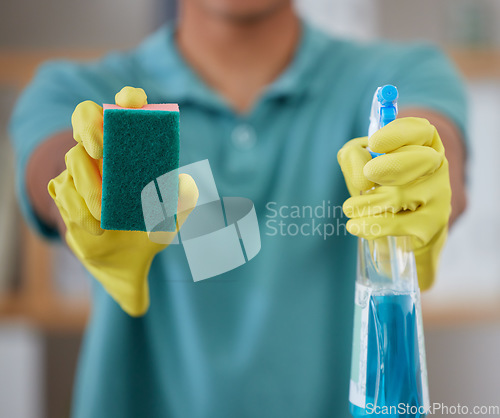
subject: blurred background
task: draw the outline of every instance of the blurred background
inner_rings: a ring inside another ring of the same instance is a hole
[[[82,334],[89,309],[88,280],[79,265],[63,246],[45,244],[30,233],[21,220],[14,196],[14,168],[12,151],[7,138],[6,126],[16,97],[29,80],[38,64],[46,59],[60,57],[84,60],[98,57],[110,49],[131,48],[165,21],[176,18],[175,0],[43,0],[18,0],[2,3],[0,17],[0,194],[0,374],[0,417],[19,418],[68,417],[74,371]],[[500,202],[500,165],[497,161],[500,149],[500,2],[496,0],[422,0],[418,1],[380,0],[296,0],[296,6],[303,17],[335,35],[367,40],[379,37],[401,40],[427,40],[441,45],[461,70],[466,81],[470,103],[469,208],[452,230],[444,253],[439,279],[435,287],[424,296],[424,318],[431,401],[451,405],[498,405],[500,401],[500,363],[497,359],[500,342],[500,218],[496,215],[495,204]]]

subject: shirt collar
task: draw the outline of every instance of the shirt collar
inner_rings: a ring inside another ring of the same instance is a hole
[[[164,26],[149,38],[145,42],[138,50],[138,57],[141,64],[151,77],[155,78],[164,89],[163,95],[169,99],[180,103],[189,101],[213,107],[229,107],[218,93],[206,85],[180,54],[175,41],[175,24],[171,23]],[[315,29],[305,22],[301,22],[301,37],[292,61],[276,80],[269,85],[262,94],[261,99],[302,97],[304,93],[311,91],[315,87],[313,72],[320,63],[322,53],[328,44],[328,37]]]

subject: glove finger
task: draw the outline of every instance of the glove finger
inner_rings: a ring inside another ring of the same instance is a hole
[[[69,150],[65,157],[66,165],[69,173],[73,180],[76,190],[84,200],[90,212],[94,218],[100,221],[101,217],[102,180],[98,165],[98,161],[91,158],[87,153],[81,144],[77,144],[76,146]]]
[[[407,145],[415,145],[428,146],[433,148],[440,153],[444,151],[441,141],[434,126],[430,124],[428,120],[421,118],[410,117],[406,118],[397,119],[393,121],[373,134],[368,141],[368,145],[371,150],[378,153],[388,153]]]
[[[195,207],[199,196],[199,192],[196,184],[194,180],[190,175],[186,174],[179,174],[179,194],[177,218],[178,220],[178,229],[182,226],[189,215]]]
[[[354,139],[345,144],[339,151],[337,155],[338,162],[344,175],[345,180],[349,191],[352,196],[357,195],[362,191],[371,189],[375,184],[364,176],[363,169],[366,163],[371,160],[371,156],[366,148],[368,141],[366,137]]]
[[[413,200],[409,201],[403,197],[403,191],[399,188],[387,186],[380,186],[373,190],[361,195],[351,197],[344,202],[343,207],[344,214],[350,218],[357,218],[380,215],[386,213],[397,213],[404,210],[409,210],[414,211],[423,203],[418,200]]]
[[[141,88],[136,88],[128,86],[121,89],[120,92],[115,95],[115,101],[116,105],[126,108],[141,108],[147,104],[147,97],[145,91]]]
[[[93,235],[100,235],[104,232],[100,227],[100,222],[95,219],[90,212],[84,200],[77,191],[74,185],[73,180],[68,171],[64,170],[59,176],[49,182],[48,189],[51,196],[54,200],[62,215],[68,230],[74,225],[78,226]]]
[[[69,215],[65,209],[56,197],[55,187],[56,188],[54,181],[55,182],[57,178],[56,179],[52,179],[48,184],[48,191],[53,200],[57,207],[63,221],[66,227],[66,235],[68,230],[68,226],[70,223],[70,219]],[[64,172],[60,174],[62,175]]]
[[[103,155],[103,111],[101,106],[91,101],[84,101],[78,105],[72,115],[73,136],[76,141],[82,144],[89,155],[95,159],[100,159]]]
[[[346,225],[348,232],[359,237],[367,239],[374,239],[386,236],[411,236],[413,241],[414,249],[419,249],[429,243],[432,238],[443,225],[433,216],[436,211],[426,206],[415,211],[404,211],[394,214],[387,212],[378,216],[370,216],[350,219]],[[424,229],[421,225],[425,225]]]
[[[405,185],[420,178],[434,173],[441,165],[444,158],[444,154],[438,152],[430,147],[415,145],[407,145],[373,159],[364,166],[363,172],[365,177],[375,183],[387,186],[394,186]]]
[[[170,244],[175,236],[186,220],[189,215],[195,207],[199,196],[199,192],[193,178],[187,174],[180,174],[179,177],[177,216],[177,227],[175,232],[148,232],[149,239],[154,243],[163,244]]]

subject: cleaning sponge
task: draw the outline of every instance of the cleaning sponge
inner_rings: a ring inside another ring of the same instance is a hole
[[[105,104],[103,106],[104,112],[102,208],[101,213],[101,228],[108,230],[146,231],[141,202],[141,193],[144,187],[160,176],[178,168],[179,164],[179,110],[177,104],[161,104],[147,105],[139,109],[127,108]],[[168,198],[177,203],[178,197],[176,191]]]

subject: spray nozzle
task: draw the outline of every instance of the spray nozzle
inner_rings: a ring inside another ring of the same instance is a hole
[[[396,87],[392,85],[386,85],[377,89],[373,97],[372,106],[370,116],[370,123],[368,135],[369,137],[381,128],[396,119],[398,111],[397,104],[397,100],[399,95]],[[373,152],[368,149],[373,158],[374,158],[382,154]]]

